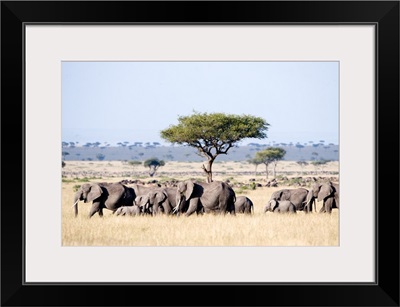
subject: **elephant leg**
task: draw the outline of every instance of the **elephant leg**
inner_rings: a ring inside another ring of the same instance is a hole
[[[101,218],[103,215],[103,209],[101,208],[100,207],[98,213]]]
[[[168,206],[167,205],[165,209],[164,207],[164,210],[165,214],[169,215],[173,213],[171,213],[172,209]]]
[[[161,213],[160,210],[159,205],[158,203],[154,203],[152,207],[152,214],[153,216],[157,215]]]
[[[325,212],[330,213],[332,212],[333,200],[333,198],[331,197],[327,199],[326,200],[324,206],[325,204]]]
[[[200,206],[198,206],[198,208],[196,210],[197,215],[200,215],[198,214],[203,215],[205,212],[204,207]]]
[[[88,217],[90,218],[96,213],[100,211],[100,203],[98,202],[94,202],[96,203],[93,203],[90,211]]]
[[[198,203],[198,199],[191,199],[189,203],[189,206],[187,211],[185,215],[188,216],[189,216],[195,212],[197,211]]]

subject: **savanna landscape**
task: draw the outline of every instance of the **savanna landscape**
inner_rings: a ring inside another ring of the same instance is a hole
[[[295,214],[264,213],[264,207],[274,191],[285,188],[290,189],[300,187],[309,188],[313,179],[339,182],[339,161],[330,161],[320,171],[310,164],[305,166],[292,161],[279,161],[276,167],[275,179],[270,173],[266,178],[266,171],[260,165],[256,171],[254,166],[245,161],[215,161],[213,168],[213,180],[227,182],[235,192],[236,196],[244,195],[251,199],[254,205],[254,212],[250,215],[239,213],[235,215],[203,214],[187,216],[162,215],[116,216],[109,210],[104,210],[104,217],[95,214],[90,220],[88,216],[91,204],[78,202],[79,213],[76,218],[73,211],[74,193],[85,182],[134,182],[150,186],[174,186],[177,182],[188,179],[206,181],[201,162],[182,162],[170,161],[160,168],[153,176],[149,176],[148,170],[142,166],[133,167],[122,161],[68,161],[62,171],[62,246],[69,246],[339,246],[339,209],[333,209],[331,214],[318,212],[323,202],[316,202],[316,211],[308,214],[300,210]]]

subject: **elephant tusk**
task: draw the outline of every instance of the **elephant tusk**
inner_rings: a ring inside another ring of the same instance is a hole
[[[71,208],[76,206],[79,201],[79,198],[73,205]]]
[[[176,213],[178,211],[181,201],[180,199],[178,203],[173,209],[173,213]]]

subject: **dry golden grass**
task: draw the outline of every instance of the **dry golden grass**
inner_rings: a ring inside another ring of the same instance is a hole
[[[110,211],[104,209],[104,217],[100,218],[96,213],[90,220],[87,217],[91,204],[79,203],[79,216],[75,218],[71,207],[73,203],[73,187],[81,182],[74,181],[62,183],[62,246],[339,246],[339,211],[335,209],[331,215],[318,213],[306,214],[302,211],[292,215],[272,213],[263,214],[263,208],[273,192],[284,187],[280,186],[275,188],[261,187],[254,190],[245,190],[246,194],[236,193],[247,196],[254,202],[254,214],[250,216],[239,214],[235,216],[227,215],[193,215],[189,217],[161,216],[148,216],[124,217],[112,215]],[[110,168],[110,172],[116,176],[98,178],[91,181],[104,181],[112,182],[133,178],[119,177],[120,172],[126,171],[127,166],[118,161],[110,162],[100,162],[74,161],[66,163],[70,171],[75,172],[86,170]],[[224,170],[223,177],[215,176],[214,180],[221,180],[232,177],[236,180],[248,181],[253,176],[241,173],[245,164],[237,162],[215,164],[215,174]],[[188,172],[187,177],[181,172],[190,169],[193,173],[202,163],[181,163],[175,162],[167,164],[163,171],[165,176],[181,180],[190,177]],[[298,171],[300,176],[301,170],[296,168],[295,162],[282,161],[281,169]],[[337,162],[330,164],[327,170],[339,171]],[[245,171],[255,169],[248,165]],[[200,168],[198,177],[203,177]],[[322,203],[317,203],[318,210]],[[143,175],[144,180],[150,179]],[[257,176],[257,181],[262,177]]]

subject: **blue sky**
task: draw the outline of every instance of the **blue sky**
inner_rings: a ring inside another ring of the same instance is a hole
[[[263,140],[253,139],[243,140],[239,145],[255,142],[264,144],[298,142],[302,143],[323,141],[338,144],[339,132],[339,62],[62,62],[62,141],[79,143],[96,142],[115,144],[119,142],[157,142],[168,145],[160,136],[160,131],[178,122],[177,116],[193,114],[193,110],[200,112],[222,112],[230,114],[247,114],[262,117],[270,124],[267,134],[268,138]]]

